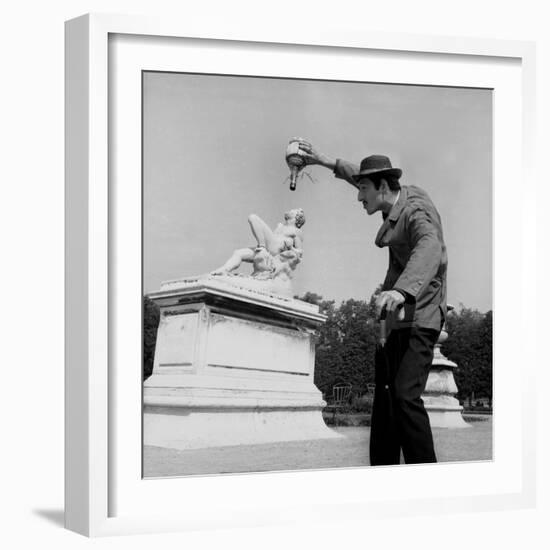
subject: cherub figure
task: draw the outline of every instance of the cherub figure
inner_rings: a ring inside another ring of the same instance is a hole
[[[284,215],[284,223],[279,223],[273,231],[257,214],[251,214],[248,219],[253,234],[257,242],[257,247],[236,249],[225,263],[210,274],[215,275],[226,275],[237,269],[244,262],[252,263],[254,268],[252,276],[256,278],[266,279],[275,278],[280,276],[290,278],[292,272],[300,262],[303,254],[302,245],[303,239],[301,227],[305,224],[305,216],[303,210],[299,208],[288,211]]]

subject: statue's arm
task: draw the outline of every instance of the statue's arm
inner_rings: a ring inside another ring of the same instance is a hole
[[[299,255],[301,257],[303,253],[303,240],[299,233],[295,235],[294,239],[294,243],[293,247],[294,249]]]
[[[302,241],[301,235],[295,233],[294,237],[294,241],[292,246],[289,250],[285,250],[280,253],[281,257],[286,258],[293,258],[298,257],[300,260],[303,254]]]

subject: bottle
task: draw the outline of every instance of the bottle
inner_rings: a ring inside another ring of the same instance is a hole
[[[286,156],[285,156],[287,164],[290,169],[290,190],[293,191],[296,189],[296,183],[299,172],[305,167],[306,163],[303,152],[299,147],[300,138],[292,138],[289,142],[286,151]]]

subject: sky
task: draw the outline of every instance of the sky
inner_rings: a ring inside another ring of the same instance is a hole
[[[492,90],[478,89],[233,76],[145,72],[143,84],[143,292],[158,290],[162,281],[205,274],[222,264],[235,248],[256,246],[247,221],[249,213],[257,214],[274,228],[288,209],[300,207],[305,211],[303,258],[294,275],[294,294],[313,292],[338,303],[350,298],[367,300],[383,280],[388,266],[388,250],[375,247],[374,238],[382,221],[380,212],[369,217],[357,200],[357,190],[325,168],[313,165],[305,169],[314,181],[305,176],[300,179],[294,192],[289,190],[285,152],[289,139],[296,135],[308,139],[320,152],[357,163],[370,154],[386,154],[394,166],[403,169],[401,185],[416,185],[428,191],[441,216],[448,253],[448,303],[486,311],[492,309]],[[250,273],[250,264],[243,264],[242,273]]]

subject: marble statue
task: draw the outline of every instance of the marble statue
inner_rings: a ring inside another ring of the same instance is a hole
[[[221,267],[208,274],[162,282],[161,289],[148,295],[160,307],[160,321],[157,335],[153,372],[144,384],[143,441],[147,445],[184,450],[235,445],[268,443],[343,437],[327,427],[321,413],[326,404],[314,381],[316,339],[319,329],[327,321],[318,306],[293,298],[291,276],[302,258],[302,227],[306,220],[302,209],[294,209],[285,213],[283,221],[272,230],[258,215],[250,215],[248,220],[256,242],[256,247],[237,249]],[[234,273],[244,261],[254,267],[250,276]]]
[[[242,262],[252,263],[253,269],[251,277],[255,279],[280,281],[289,282],[293,272],[301,261],[303,253],[302,245],[303,237],[301,228],[305,222],[305,216],[303,210],[299,208],[290,210],[284,214],[284,223],[279,223],[273,231],[257,214],[251,214],[248,219],[253,234],[257,243],[256,247],[237,249],[223,265],[210,273],[215,276],[224,276],[229,275],[241,266]]]

